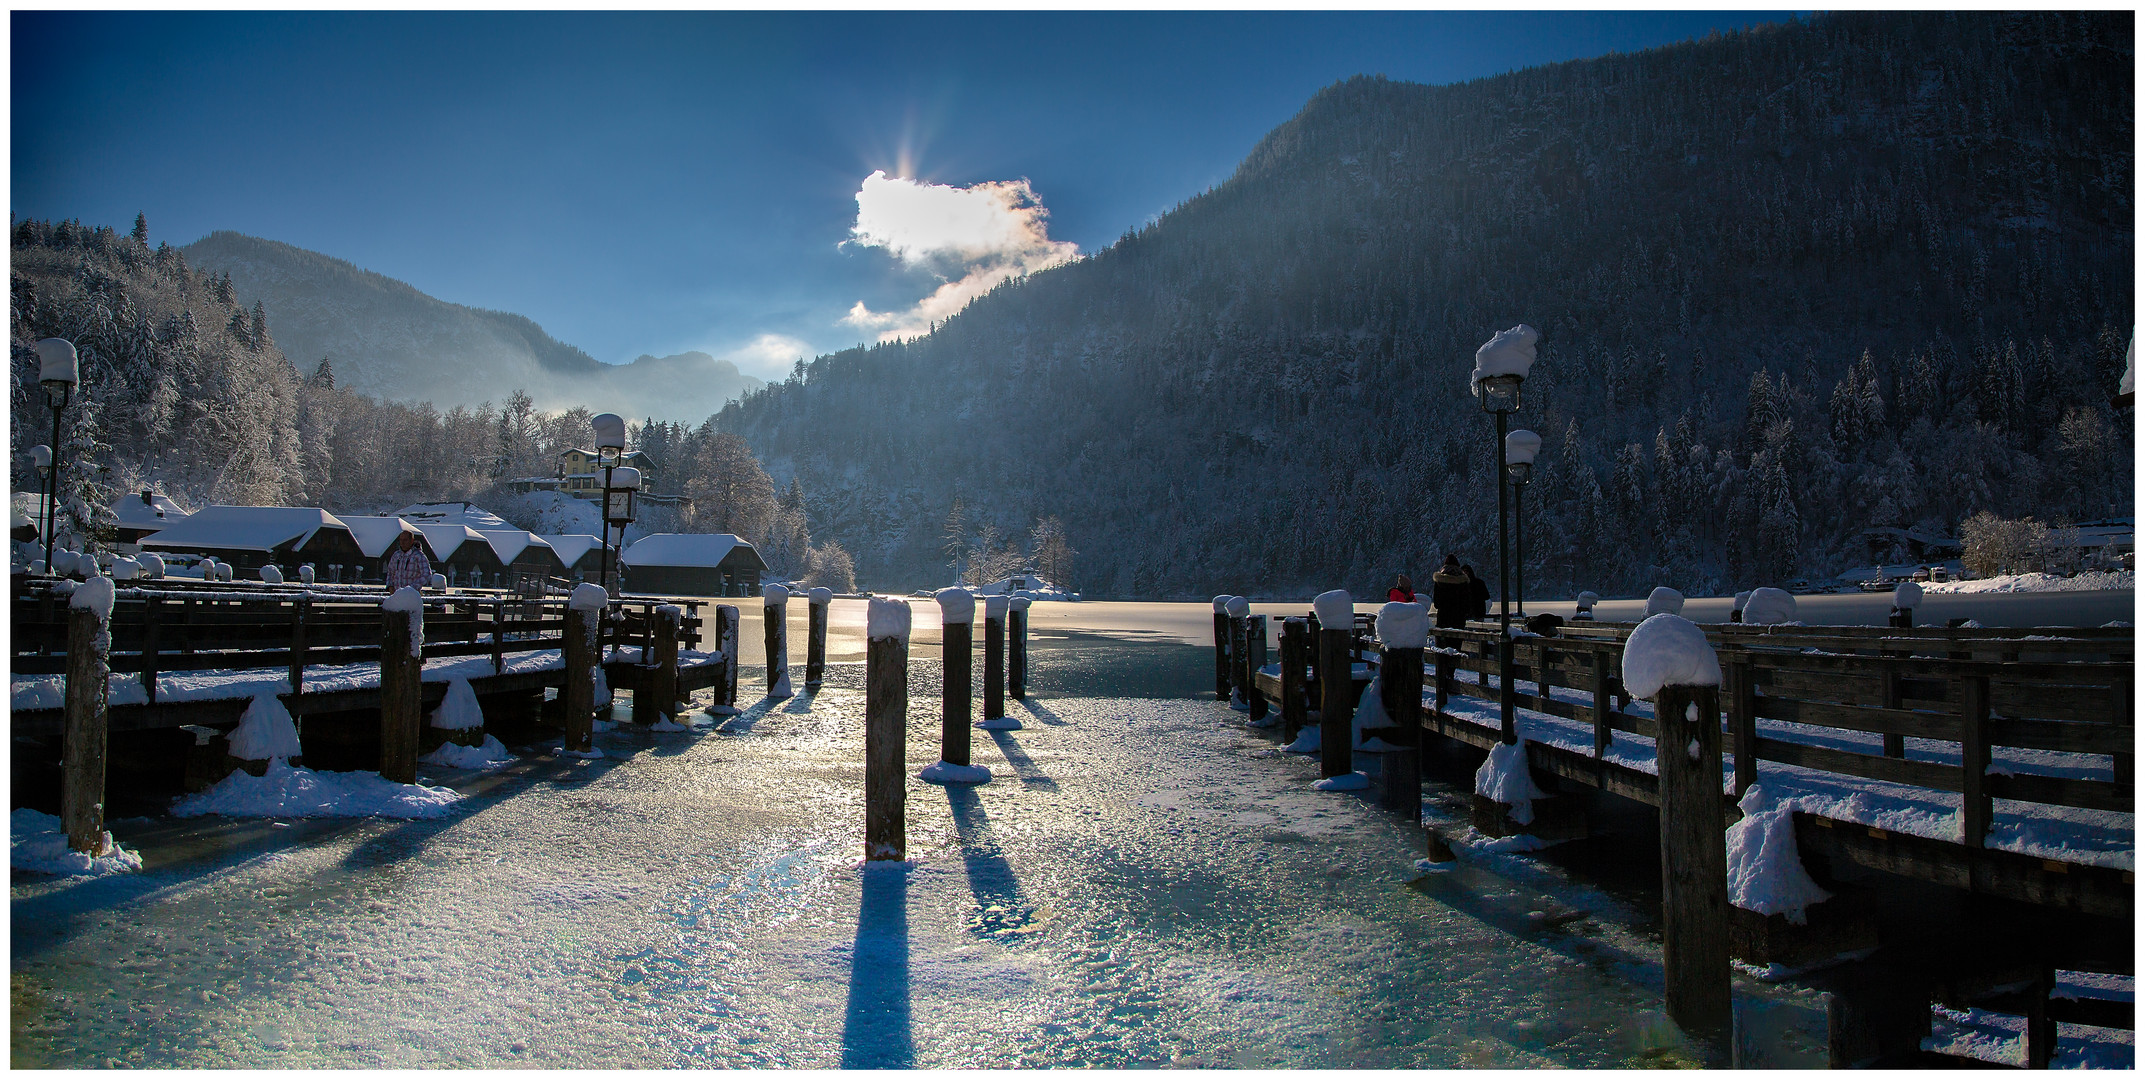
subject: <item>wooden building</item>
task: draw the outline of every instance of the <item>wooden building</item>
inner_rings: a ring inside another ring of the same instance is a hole
[[[624,589],[634,592],[702,596],[752,596],[760,594],[761,575],[769,568],[754,547],[733,534],[689,534],[665,533],[648,535],[628,546],[619,558],[624,570]]]
[[[332,577],[331,567],[341,566],[346,577],[365,557],[350,529],[337,517],[317,508],[238,506],[210,506],[141,539],[140,548],[154,552],[210,555],[253,577],[262,566],[273,563],[293,580],[299,565],[310,563],[324,580]]]

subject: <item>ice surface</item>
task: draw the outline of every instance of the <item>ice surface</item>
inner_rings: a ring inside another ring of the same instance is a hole
[[[1680,614],[1685,598],[1680,592],[1664,586],[1653,588],[1648,597],[1644,611],[1649,616],[1662,613]]]
[[[1794,622],[1797,618],[1797,603],[1792,595],[1778,588],[1765,587],[1752,590],[1743,606],[1743,622],[1753,624],[1770,625]]]
[[[16,808],[11,813],[11,868],[62,876],[96,877],[142,870],[140,854],[113,842],[108,831],[100,835],[100,846],[105,854],[94,856],[72,850],[58,817],[27,808]]]
[[[1323,630],[1349,629],[1353,624],[1353,602],[1346,590],[1331,590],[1314,597],[1313,608]]]
[[[949,587],[937,590],[934,597],[941,610],[941,624],[974,623],[975,595],[966,589],[958,587]]]
[[[912,612],[907,600],[885,597],[873,597],[868,603],[866,635],[868,640],[893,638],[906,642],[910,633]]]
[[[431,714],[430,725],[435,728],[447,730],[481,729],[485,721],[479,702],[469,682],[464,677],[451,680],[441,706]]]
[[[229,755],[242,760],[257,761],[298,757],[302,755],[298,731],[294,720],[277,695],[269,691],[254,696],[239,724],[229,735]]]
[[[1390,602],[1382,606],[1377,616],[1376,631],[1379,640],[1388,647],[1401,649],[1423,648],[1427,642],[1430,623],[1428,610],[1420,602]]]
[[[1807,922],[1807,908],[1832,896],[1810,877],[1800,859],[1793,823],[1794,805],[1773,803],[1763,784],[1751,786],[1738,803],[1745,816],[1726,831],[1728,901],[1737,907],[1764,915],[1781,914],[1797,926]]]
[[[1635,698],[1651,700],[1663,685],[1720,686],[1721,674],[1717,658],[1699,626],[1675,614],[1656,614],[1645,619],[1629,635],[1623,652],[1621,672],[1626,689]]]
[[[1507,805],[1513,822],[1523,826],[1532,822],[1531,800],[1547,797],[1547,793],[1541,790],[1532,782],[1525,751],[1526,740],[1522,739],[1515,744],[1498,743],[1491,748],[1488,756],[1475,775],[1475,792],[1492,801]]]
[[[271,759],[264,777],[237,770],[207,791],[176,800],[170,812],[175,817],[218,815],[230,817],[333,817],[438,818],[452,811],[463,796],[448,788],[394,783],[373,772],[319,772]]]

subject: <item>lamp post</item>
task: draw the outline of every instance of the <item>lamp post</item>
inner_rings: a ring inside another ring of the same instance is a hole
[[[46,505],[45,564],[50,573],[53,534],[56,520],[57,487],[60,477],[58,452],[61,416],[79,380],[79,362],[76,348],[73,343],[61,338],[46,338],[35,343],[41,362],[40,382],[52,407],[53,419],[50,482],[47,486]]]
[[[39,485],[38,523],[40,538],[50,533],[50,524],[48,518],[50,506],[48,486],[52,469],[52,454],[49,446],[40,444],[29,449],[29,457],[38,477]],[[47,567],[49,572],[49,553]]]
[[[620,573],[622,590],[622,555],[624,530],[635,518],[637,492],[641,484],[640,469],[628,466],[616,466],[609,475],[604,512],[607,530],[612,523],[618,526],[621,561]]]
[[[1519,616],[1524,621],[1524,532],[1523,491],[1531,477],[1531,470],[1541,445],[1541,438],[1531,430],[1512,430],[1503,440],[1507,479],[1514,489],[1513,506],[1514,550],[1514,598]]]
[[[1508,416],[1521,406],[1521,387],[1535,357],[1539,332],[1525,324],[1500,332],[1477,350],[1471,384],[1482,408],[1495,416],[1498,457],[1496,479],[1499,518],[1500,634],[1498,653],[1501,685],[1500,706],[1502,741],[1509,745],[1517,742],[1514,706],[1511,694],[1512,651],[1510,642],[1509,533],[1504,476],[1507,470],[1506,443]]]
[[[602,584],[609,590],[612,558],[610,539],[610,509],[613,473],[625,444],[625,421],[616,413],[603,413],[591,418],[599,461],[605,472],[602,508]]]

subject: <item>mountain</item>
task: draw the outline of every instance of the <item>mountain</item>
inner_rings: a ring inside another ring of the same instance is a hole
[[[778,484],[801,478],[815,535],[840,539],[875,589],[943,579],[948,532],[1016,534],[1055,514],[1078,552],[1073,585],[1094,594],[1178,597],[1345,588],[1379,596],[1396,570],[1422,576],[1451,550],[1493,576],[1497,559],[1494,430],[1467,388],[1474,348],[1522,321],[1545,335],[1514,424],[1546,436],[1524,507],[1530,592],[1741,589],[1869,561],[1861,530],[1876,525],[1947,531],[1974,511],[2058,518],[2130,513],[2131,414],[2111,407],[2133,314],[2133,22],[2127,13],[1852,12],[1440,87],[1358,77],[1325,89],[1256,147],[1230,179],[1090,257],[1001,286],[926,337],[820,357],[804,373],[725,407],[716,424],[749,440]]]
[[[275,341],[307,371],[327,357],[341,385],[387,400],[429,401],[442,409],[500,401],[514,389],[525,389],[541,409],[562,409],[592,404],[624,415],[695,421],[714,412],[726,401],[764,384],[729,362],[695,351],[664,358],[643,357],[630,365],[604,365],[573,346],[555,340],[527,317],[444,302],[403,283],[332,257],[278,242],[220,230],[180,250],[192,265],[206,272],[228,274],[241,303],[261,302]]]

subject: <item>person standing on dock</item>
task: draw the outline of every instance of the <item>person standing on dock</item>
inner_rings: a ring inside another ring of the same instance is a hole
[[[417,533],[405,531],[400,534],[396,549],[383,568],[387,590],[393,592],[403,587],[414,585],[422,589],[429,583],[433,572],[428,559],[418,542]]]
[[[1397,574],[1395,586],[1389,590],[1388,598],[1389,602],[1415,602],[1417,598],[1416,594],[1412,588],[1412,582],[1408,574]]]
[[[1432,603],[1435,610],[1435,619],[1437,627],[1450,628],[1463,627],[1473,608],[1474,598],[1470,580],[1463,570],[1455,555],[1448,554],[1443,564],[1434,574],[1432,580]]]
[[[1483,619],[1487,618],[1490,595],[1486,582],[1477,576],[1471,565],[1464,565],[1460,568],[1468,580],[1471,600],[1469,616],[1476,619]]]

